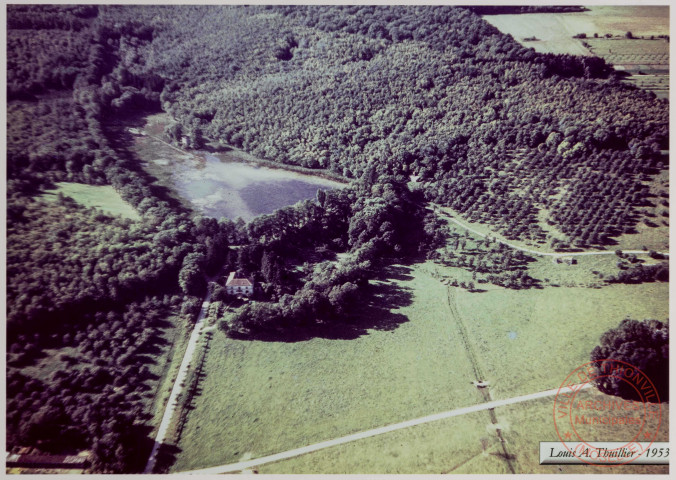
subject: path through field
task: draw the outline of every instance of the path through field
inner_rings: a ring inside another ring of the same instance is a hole
[[[323,449],[399,430],[436,421],[481,411],[489,410],[518,403],[549,397],[557,395],[559,388],[502,400],[497,400],[435,414],[353,434],[279,453],[251,460],[190,471],[177,472],[183,474],[217,474],[237,472],[261,465],[291,458]],[[590,388],[591,384],[579,384],[570,388],[579,387],[580,390]]]
[[[168,429],[178,404],[177,399],[182,392],[185,386],[185,381],[199,340],[204,332],[203,331],[204,320],[209,309],[211,293],[209,289],[204,300],[196,323],[191,334],[186,350],[170,395],[165,410],[160,426],[157,432],[155,442],[143,473],[148,474],[152,473],[157,459],[157,455],[161,446],[165,441]]]
[[[447,286],[447,299],[450,316],[450,320],[457,328],[471,363],[475,377],[475,385],[482,396],[485,403],[492,403],[492,397],[490,391],[490,385],[486,384],[486,377],[481,367],[478,355],[470,340],[469,335],[462,318],[458,311],[457,306],[455,292],[455,287]],[[507,450],[506,444],[500,428],[497,428],[499,424],[495,410],[492,408],[488,410],[491,423],[496,426],[496,436],[500,442],[503,453],[503,457],[507,463],[509,469],[512,474],[516,473],[511,461],[512,457]]]
[[[496,237],[495,235],[491,235],[492,239],[511,248],[535,255],[557,257],[583,256],[596,255],[615,255],[615,251],[590,251],[568,252],[544,252],[542,251],[529,249],[509,242]],[[448,213],[444,212],[448,219],[449,220],[462,228],[471,232],[485,239],[488,235],[480,232],[463,223]],[[646,255],[651,252],[644,250],[621,250],[625,254]],[[669,252],[657,252],[658,254],[668,256]]]

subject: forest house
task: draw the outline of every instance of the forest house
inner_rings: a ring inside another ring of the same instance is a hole
[[[249,296],[253,295],[254,289],[254,282],[248,278],[239,275],[238,272],[230,272],[225,285],[227,294],[236,295],[242,295]]]

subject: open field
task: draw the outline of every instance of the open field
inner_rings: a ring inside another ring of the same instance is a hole
[[[113,215],[117,215],[134,220],[139,220],[140,216],[132,206],[123,200],[111,185],[101,186],[89,185],[77,183],[59,182],[56,190],[49,190],[44,193],[42,197],[48,200],[55,200],[58,193],[60,193],[71,198],[80,204],[86,207],[94,207],[99,209],[106,213]]]
[[[611,474],[663,474],[668,472],[668,465],[626,465],[614,467],[579,465],[539,465],[538,445],[540,441],[559,441],[554,425],[553,416],[553,399],[542,399],[528,403],[506,406],[499,409],[498,414],[505,423],[510,426],[505,435],[513,451],[518,452],[517,464],[520,472],[528,474],[540,474],[553,473],[576,474],[604,473]],[[589,441],[628,441],[629,437],[616,427],[598,426],[594,430],[595,438],[590,438]],[[669,441],[669,405],[665,403],[662,407],[662,418],[659,424],[659,432],[656,441]],[[589,390],[580,394],[580,400],[593,399],[617,399],[601,393],[596,390]],[[658,421],[649,421],[646,431],[654,431],[658,426]]]
[[[424,474],[457,473],[466,465],[471,468],[472,473],[482,473],[495,472],[508,473],[504,461],[499,457],[492,454],[500,451],[495,438],[487,429],[489,421],[487,412],[477,412],[389,433],[304,455],[296,458],[259,466],[258,471],[263,474],[315,473],[330,474]],[[484,455],[482,440],[486,444],[487,460],[483,470],[474,470],[473,465],[477,458]]]
[[[481,293],[472,293],[457,289],[458,310],[463,319],[488,379],[492,384],[491,390],[495,398],[505,398],[558,387],[567,374],[579,365],[588,361],[591,350],[597,345],[601,335],[627,317],[640,320],[651,318],[662,320],[668,319],[668,283],[654,283],[634,285],[616,284],[597,289],[550,287],[541,290],[535,289],[514,291],[506,290],[494,290]]]
[[[534,278],[540,280],[543,285],[553,285],[563,287],[589,286],[602,284],[603,280],[594,272],[598,272],[604,276],[615,275],[620,271],[617,266],[618,258],[614,255],[579,256],[569,255],[576,260],[576,264],[570,265],[564,262],[555,264],[550,257],[539,257],[533,262],[528,265],[528,274]],[[649,259],[644,264],[652,263],[655,260]]]
[[[270,464],[262,465],[256,470],[261,474],[319,473],[345,474],[349,473],[408,474],[417,473],[490,474],[509,473],[507,464],[499,454],[501,450],[496,441],[485,412],[480,412],[452,418],[393,432]],[[576,465],[539,465],[539,441],[558,441],[552,418],[553,398],[545,398],[497,408],[495,412],[502,427],[508,453],[513,456],[512,465],[516,473],[527,474],[533,473],[548,474],[557,473],[580,474],[600,473],[605,474],[659,474],[668,472],[668,466],[652,466],[630,465],[609,468],[598,466]],[[660,431],[656,441],[668,441],[668,425],[669,413],[668,404],[663,404]],[[618,433],[606,427],[598,430],[600,438],[613,439]],[[609,398],[594,390],[588,396]]]
[[[657,98],[669,98],[669,87],[670,79],[669,75],[665,75],[632,75],[623,79],[624,82],[632,84],[642,89],[654,92]]]
[[[518,42],[528,48],[533,48],[536,52],[543,53],[569,54],[587,56],[591,56],[591,54],[578,39],[572,38],[577,33],[593,28],[593,22],[584,16],[584,13],[536,13],[529,14],[483,15],[484,19],[504,33],[510,34]],[[524,41],[524,38],[531,38],[536,37],[537,41]]]
[[[384,318],[381,326],[370,324],[368,334],[349,339],[336,335],[303,341],[269,342],[231,340],[216,331],[208,354],[200,390],[181,438],[174,472],[219,465],[264,456],[372,428],[455,408],[481,403],[484,397],[469,383],[477,377],[447,299],[447,287],[431,276],[435,270],[443,273],[445,268],[426,263],[408,267],[399,266],[387,282],[374,282],[378,293],[394,293],[401,303],[388,315],[374,305],[364,313],[364,319]],[[666,319],[668,284],[638,285],[615,285],[601,289],[562,288],[516,291],[499,288],[478,294],[453,288],[456,307],[478,367],[490,382],[492,399],[502,399],[558,387],[568,373],[586,360],[602,333],[625,317]],[[484,472],[503,472],[507,464],[494,454],[481,461],[481,436],[492,438],[485,432],[490,418],[486,413],[472,416],[485,426],[457,424],[458,439],[446,437],[445,443],[429,439],[425,425],[359,442],[374,442],[363,453],[336,457],[319,452],[278,464],[291,466],[288,471],[268,465],[262,472],[329,473],[416,473],[441,470]],[[441,455],[438,461],[429,461],[433,449],[457,451],[451,463]],[[458,438],[475,438],[470,449]],[[351,444],[334,449],[353,453]],[[430,450],[423,446],[429,444],[440,444]],[[401,440],[386,442],[390,435]]]
[[[576,34],[583,33],[592,38],[595,32],[600,36],[607,34],[615,36],[623,36],[630,30],[634,36],[669,35],[669,6],[590,6],[586,12],[563,13],[548,13],[505,15],[486,15],[482,17],[503,32],[511,35],[521,44],[541,53],[564,53],[588,56],[592,54],[582,45],[580,40],[572,38]],[[523,41],[523,38],[536,36],[538,41]]]
[[[589,38],[584,41],[589,45],[590,50],[597,56],[604,58],[608,62],[616,66],[622,66],[626,69],[638,69],[642,66],[651,66],[668,72],[669,67],[669,42],[663,39],[658,39],[650,40],[646,39],[606,38]]]
[[[471,384],[472,370],[455,326],[449,322],[447,303],[438,300],[445,298],[445,286],[421,271],[423,266],[398,267],[388,282],[375,282],[376,295],[392,294],[399,303],[388,315],[378,297],[356,322],[368,327],[368,333],[352,339],[336,334],[337,339],[319,338],[296,342],[239,341],[225,338],[221,332],[215,333],[205,367],[206,376],[183,434],[174,471],[213,466],[238,461],[244,456],[253,458],[432,413],[481,402],[481,395]]]

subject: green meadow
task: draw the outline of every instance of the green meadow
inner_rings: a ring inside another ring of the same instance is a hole
[[[471,384],[479,370],[490,384],[491,399],[500,400],[556,388],[575,367],[587,361],[601,334],[626,318],[668,318],[668,284],[613,285],[600,288],[562,287],[522,290],[495,288],[479,293],[447,286],[438,280],[452,274],[453,270],[427,262],[410,266],[396,266],[385,279],[373,283],[374,296],[371,304],[353,324],[363,326],[365,333],[349,339],[334,335],[302,341],[245,341],[229,339],[216,331],[207,358],[204,378],[181,438],[174,472],[226,464],[267,455],[406,420],[483,402],[482,393]],[[499,442],[488,412],[481,412],[410,428],[258,468],[263,473],[508,473],[510,468],[495,442]],[[524,433],[530,426],[529,411],[533,402],[511,407],[517,413],[503,418],[497,409],[498,423],[515,427],[504,432],[505,440],[521,442],[517,450],[536,447],[538,440]],[[551,472],[536,466],[536,459],[519,457],[510,463],[517,472]],[[397,306],[387,302],[390,297],[399,298]],[[548,431],[535,430],[548,438]]]
[[[140,220],[138,212],[128,203],[122,199],[118,192],[117,193],[111,185],[100,186],[66,182],[58,182],[56,190],[48,190],[42,197],[46,199],[55,199],[59,193],[71,198],[80,204],[86,207],[94,207],[114,216],[120,216],[134,220]]]

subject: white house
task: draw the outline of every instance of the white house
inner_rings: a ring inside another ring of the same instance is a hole
[[[236,295],[242,295],[249,296],[253,295],[254,289],[254,282],[246,277],[239,276],[237,272],[230,272],[225,285],[227,294]]]

